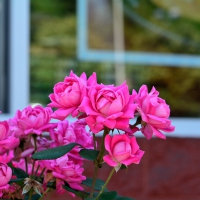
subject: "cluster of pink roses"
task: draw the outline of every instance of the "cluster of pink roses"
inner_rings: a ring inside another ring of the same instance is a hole
[[[56,189],[58,193],[62,193],[65,191],[62,186],[66,182],[74,189],[80,190],[84,189],[80,185],[82,181],[87,178],[82,174],[84,170],[82,166],[83,164],[83,158],[81,158],[79,154],[80,148],[78,147],[73,148],[71,151],[62,157],[54,160],[33,161],[31,157],[34,152],[65,145],[74,142],[78,143],[86,148],[93,149],[93,140],[91,134],[85,130],[86,123],[84,119],[75,121],[73,124],[66,120],[54,123],[50,123],[51,115],[53,114],[52,109],[48,107],[44,108],[41,106],[32,107],[28,106],[23,110],[17,112],[14,118],[4,121],[0,123],[0,137],[1,135],[0,150],[0,197],[6,197],[10,194],[16,196],[15,192],[19,189],[15,183],[8,184],[11,179],[16,177],[12,175],[12,170],[6,163],[11,162],[13,167],[23,169],[28,175],[33,176],[33,173],[38,176],[43,173],[44,180],[40,187],[38,193],[42,193],[43,189],[46,187],[47,181],[56,181]],[[41,134],[44,132],[49,132],[50,138],[46,138]],[[14,157],[13,153],[13,148],[17,153]],[[28,158],[28,164],[25,163]],[[27,192],[23,190],[23,194]],[[9,152],[9,158],[7,155]]]
[[[157,96],[160,94],[153,87],[150,93],[144,84],[137,93],[134,89],[130,95],[128,86],[125,82],[119,86],[98,84],[95,72],[87,79],[85,72],[79,77],[72,72],[61,82],[57,83],[54,87],[54,93],[50,94],[51,103],[47,107],[37,106],[33,108],[30,105],[21,111],[17,111],[15,116],[7,121],[0,122],[0,197],[15,196],[20,187],[13,181],[16,177],[7,163],[11,162],[13,168],[19,168],[25,171],[28,175],[24,181],[24,185],[22,189],[23,194],[28,193],[31,188],[37,193],[41,195],[48,186],[48,182],[54,183],[58,193],[64,193],[63,185],[66,183],[73,189],[78,190],[83,190],[80,183],[87,178],[83,174],[83,163],[84,159],[79,154],[81,148],[90,149],[96,148],[96,143],[93,139],[92,134],[85,129],[87,125],[92,133],[97,134],[103,130],[107,130],[103,142],[108,153],[107,155],[98,156],[98,161],[103,161],[117,170],[123,165],[127,166],[133,163],[138,164],[145,152],[141,151],[134,135],[135,131],[140,130],[148,140],[154,135],[164,140],[165,136],[162,132],[171,132],[175,130],[169,119],[170,111],[169,107],[164,100]],[[79,144],[72,149],[62,157],[51,160],[40,160],[36,161],[30,158],[34,153],[53,148],[70,144],[75,143]],[[110,135],[108,132],[115,129],[122,131],[122,134]],[[72,123],[65,119],[70,115],[79,119]],[[137,116],[137,123],[130,125],[130,120]],[[48,132],[50,137],[44,137],[41,133]],[[57,122],[50,122],[51,118],[61,120]],[[54,113],[50,107],[58,108]],[[13,150],[18,153],[13,156]],[[36,177],[44,177],[38,180]],[[136,127],[141,123],[141,127]],[[34,180],[32,183],[29,179]]]

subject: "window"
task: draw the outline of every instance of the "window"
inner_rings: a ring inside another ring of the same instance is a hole
[[[170,134],[176,136],[195,137],[199,137],[199,131],[198,131],[200,112],[200,96],[198,95],[200,91],[200,68],[199,43],[200,39],[199,34],[199,22],[198,12],[195,8],[195,2],[191,1],[177,2],[176,5],[171,2],[152,0],[148,0],[140,1],[136,0],[114,1],[104,0],[100,2],[93,0],[78,0],[78,58],[84,62],[104,62],[116,64],[121,62],[125,72],[127,81],[129,85],[137,89],[143,84],[147,84],[150,90],[153,85],[160,91],[161,96],[170,104],[172,112],[171,114],[173,123],[176,127],[175,133]],[[114,10],[114,4],[120,3],[122,12],[121,17],[121,38],[124,42],[119,50],[115,48],[116,44],[119,40],[116,40],[116,35],[119,35],[119,31],[115,31],[115,25],[113,25],[116,18],[115,14],[120,12]],[[188,9],[195,11],[188,13]],[[116,73],[118,71],[112,70]]]

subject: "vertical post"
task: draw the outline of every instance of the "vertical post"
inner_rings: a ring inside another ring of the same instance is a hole
[[[9,34],[8,36],[9,28],[9,0],[5,1],[6,0],[0,0],[0,110],[4,113],[8,113],[9,109],[8,101],[9,99],[9,73],[8,75],[9,69],[9,46],[8,48],[9,40]]]
[[[115,61],[114,65],[115,69],[115,77],[116,85],[122,84],[126,78],[126,72],[124,62],[124,30],[123,11],[123,0],[114,0],[112,1],[113,5],[113,28],[114,46],[114,51]]]

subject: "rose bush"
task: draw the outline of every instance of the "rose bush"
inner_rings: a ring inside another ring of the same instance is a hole
[[[18,110],[13,118],[6,121],[0,122],[0,198],[5,199],[30,199],[39,200],[43,199],[49,190],[55,189],[57,193],[61,194],[67,192],[74,197],[78,196],[82,199],[90,200],[109,199],[128,199],[123,197],[118,196],[115,191],[104,191],[114,172],[124,168],[128,168],[130,164],[139,164],[144,152],[140,148],[136,140],[135,132],[140,131],[149,139],[154,135],[163,139],[165,138],[162,132],[172,132],[174,129],[169,119],[170,109],[164,100],[157,96],[160,94],[153,88],[149,94],[147,86],[143,85],[138,92],[134,91],[130,95],[128,86],[125,82],[119,86],[98,84],[96,80],[96,74],[94,73],[87,79],[85,72],[79,77],[71,71],[70,75],[65,78],[63,82],[57,83],[54,87],[54,93],[49,95],[51,102],[48,107],[37,106],[35,107],[28,106],[21,111]],[[112,167],[112,169],[105,182],[97,179],[98,171],[105,163]],[[92,179],[84,176],[84,161],[91,162],[94,166],[94,174]],[[101,145],[97,144],[96,134],[103,130],[103,135]],[[69,114],[73,117],[77,117],[77,120],[72,122],[65,119]],[[63,121],[50,121],[53,117]],[[135,124],[130,124],[136,116],[137,118]],[[50,107],[58,108],[54,113]],[[92,188],[84,190],[85,187]]]

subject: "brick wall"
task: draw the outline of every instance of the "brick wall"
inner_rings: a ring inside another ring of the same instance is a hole
[[[113,176],[108,186],[108,189],[113,190],[117,190],[119,195],[135,198],[137,200],[200,200],[200,139],[172,138],[167,138],[167,141],[155,138],[148,141],[144,138],[138,138],[138,142],[141,148],[145,153],[139,165],[130,165],[127,170],[121,170]],[[105,164],[99,171],[99,178],[105,180],[112,168]],[[93,163],[88,161],[85,165],[85,175],[92,178],[93,170]],[[51,199],[65,200],[78,199],[80,198],[72,198],[67,194],[63,197],[52,193]],[[48,196],[46,199],[50,199]]]

